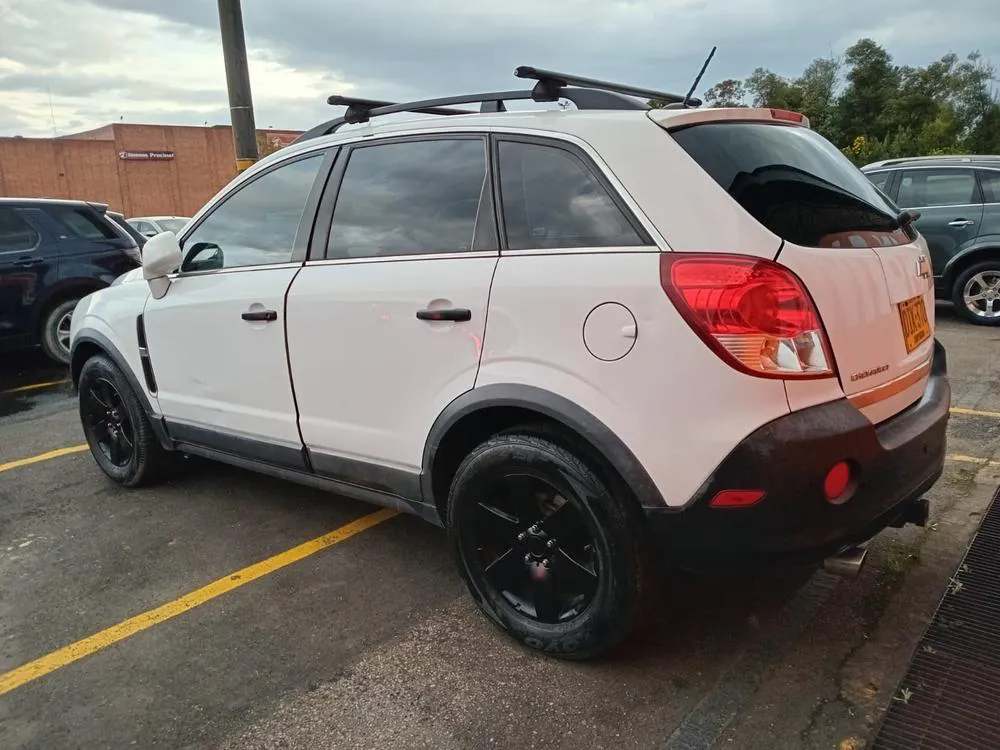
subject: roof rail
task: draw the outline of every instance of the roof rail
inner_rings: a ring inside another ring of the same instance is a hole
[[[1000,155],[995,154],[991,155],[943,154],[941,155],[902,157],[893,158],[874,162],[864,165],[861,169],[869,169],[908,163],[914,162],[931,161],[974,162],[981,162],[1000,161]]]
[[[343,115],[315,126],[298,137],[294,143],[330,134],[346,124],[357,124],[368,122],[372,117],[405,112],[449,116],[475,113],[469,110],[455,109],[450,105],[480,103],[480,113],[506,111],[505,101],[527,100],[550,102],[566,99],[582,110],[647,110],[650,105],[637,99],[654,99],[673,104],[685,103],[696,107],[702,101],[675,94],[592,79],[520,65],[515,71],[515,77],[537,80],[532,90],[514,90],[445,97],[400,103],[335,95],[328,98],[328,104],[348,107]]]

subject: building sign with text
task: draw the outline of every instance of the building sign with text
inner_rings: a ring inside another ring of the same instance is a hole
[[[173,151],[123,150],[122,150],[118,153],[120,160],[142,160],[149,161],[172,160],[175,155]]]

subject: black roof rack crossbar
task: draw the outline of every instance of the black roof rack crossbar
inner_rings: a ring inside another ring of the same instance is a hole
[[[569,86],[605,91],[645,99],[654,99],[668,104],[685,102],[686,97],[682,95],[588,78],[570,74],[535,68],[531,66],[519,66],[515,71],[515,77],[537,80],[536,88],[540,92],[545,91],[558,98],[557,92]],[[699,106],[702,102],[698,98],[686,98],[689,105]]]
[[[701,100],[670,93],[592,79],[520,65],[515,71],[515,77],[537,80],[532,90],[514,90],[445,97],[402,103],[335,95],[328,98],[328,104],[348,107],[343,115],[320,124],[299,136],[297,142],[333,133],[343,125],[368,122],[372,117],[405,112],[449,116],[475,113],[469,110],[452,108],[452,105],[480,103],[480,112],[505,112],[505,101],[528,100],[551,102],[566,99],[582,110],[644,110],[650,107],[644,100],[655,99],[669,105],[700,106]]]

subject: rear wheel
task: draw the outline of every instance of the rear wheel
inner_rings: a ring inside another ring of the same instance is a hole
[[[43,350],[48,357],[61,364],[70,364],[70,332],[73,312],[79,300],[74,298],[59,303],[47,312],[43,320],[40,335],[40,342]]]
[[[1000,259],[992,259],[974,265],[964,271],[956,278],[953,289],[952,300],[957,311],[970,322],[981,325],[1000,326]]]
[[[79,380],[79,410],[85,437],[97,464],[109,478],[122,485],[131,487],[155,483],[164,477],[171,463],[172,454],[163,449],[156,437],[143,407],[125,376],[109,357],[102,354],[90,358],[83,366]]]
[[[588,465],[559,445],[531,434],[499,434],[476,448],[461,464],[453,482],[448,505],[449,533],[459,570],[479,607],[498,625],[527,647],[567,659],[591,659],[614,647],[633,631],[649,581],[644,530],[638,510],[625,498],[616,497]]]

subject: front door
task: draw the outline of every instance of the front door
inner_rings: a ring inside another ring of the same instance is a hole
[[[975,173],[971,168],[929,168],[923,167],[904,170],[899,179],[896,204],[905,209],[913,209],[921,214],[914,226],[923,235],[928,244],[934,276],[940,278],[949,260],[977,238],[982,222],[984,208]]]
[[[481,354],[491,282],[499,255],[484,136],[457,136],[397,140],[356,146],[349,152],[335,207],[322,204],[317,227],[332,211],[332,229],[318,250],[326,258],[308,262],[293,283],[288,300],[288,342],[303,439],[317,473],[413,499],[426,437],[435,419],[451,401],[474,386]]]
[[[29,221],[30,211],[0,206],[0,340],[13,340],[22,339],[26,342],[34,338],[33,324],[37,301],[44,297],[44,285],[57,274],[57,260],[52,251],[52,244],[43,244],[39,230]]]
[[[149,298],[144,313],[144,323],[160,408],[173,438],[278,465],[304,469],[288,366],[285,339],[285,295],[301,263],[314,214],[313,185],[324,170],[324,154],[320,153],[282,164],[245,184],[223,200],[183,238],[184,262],[162,299]]]

